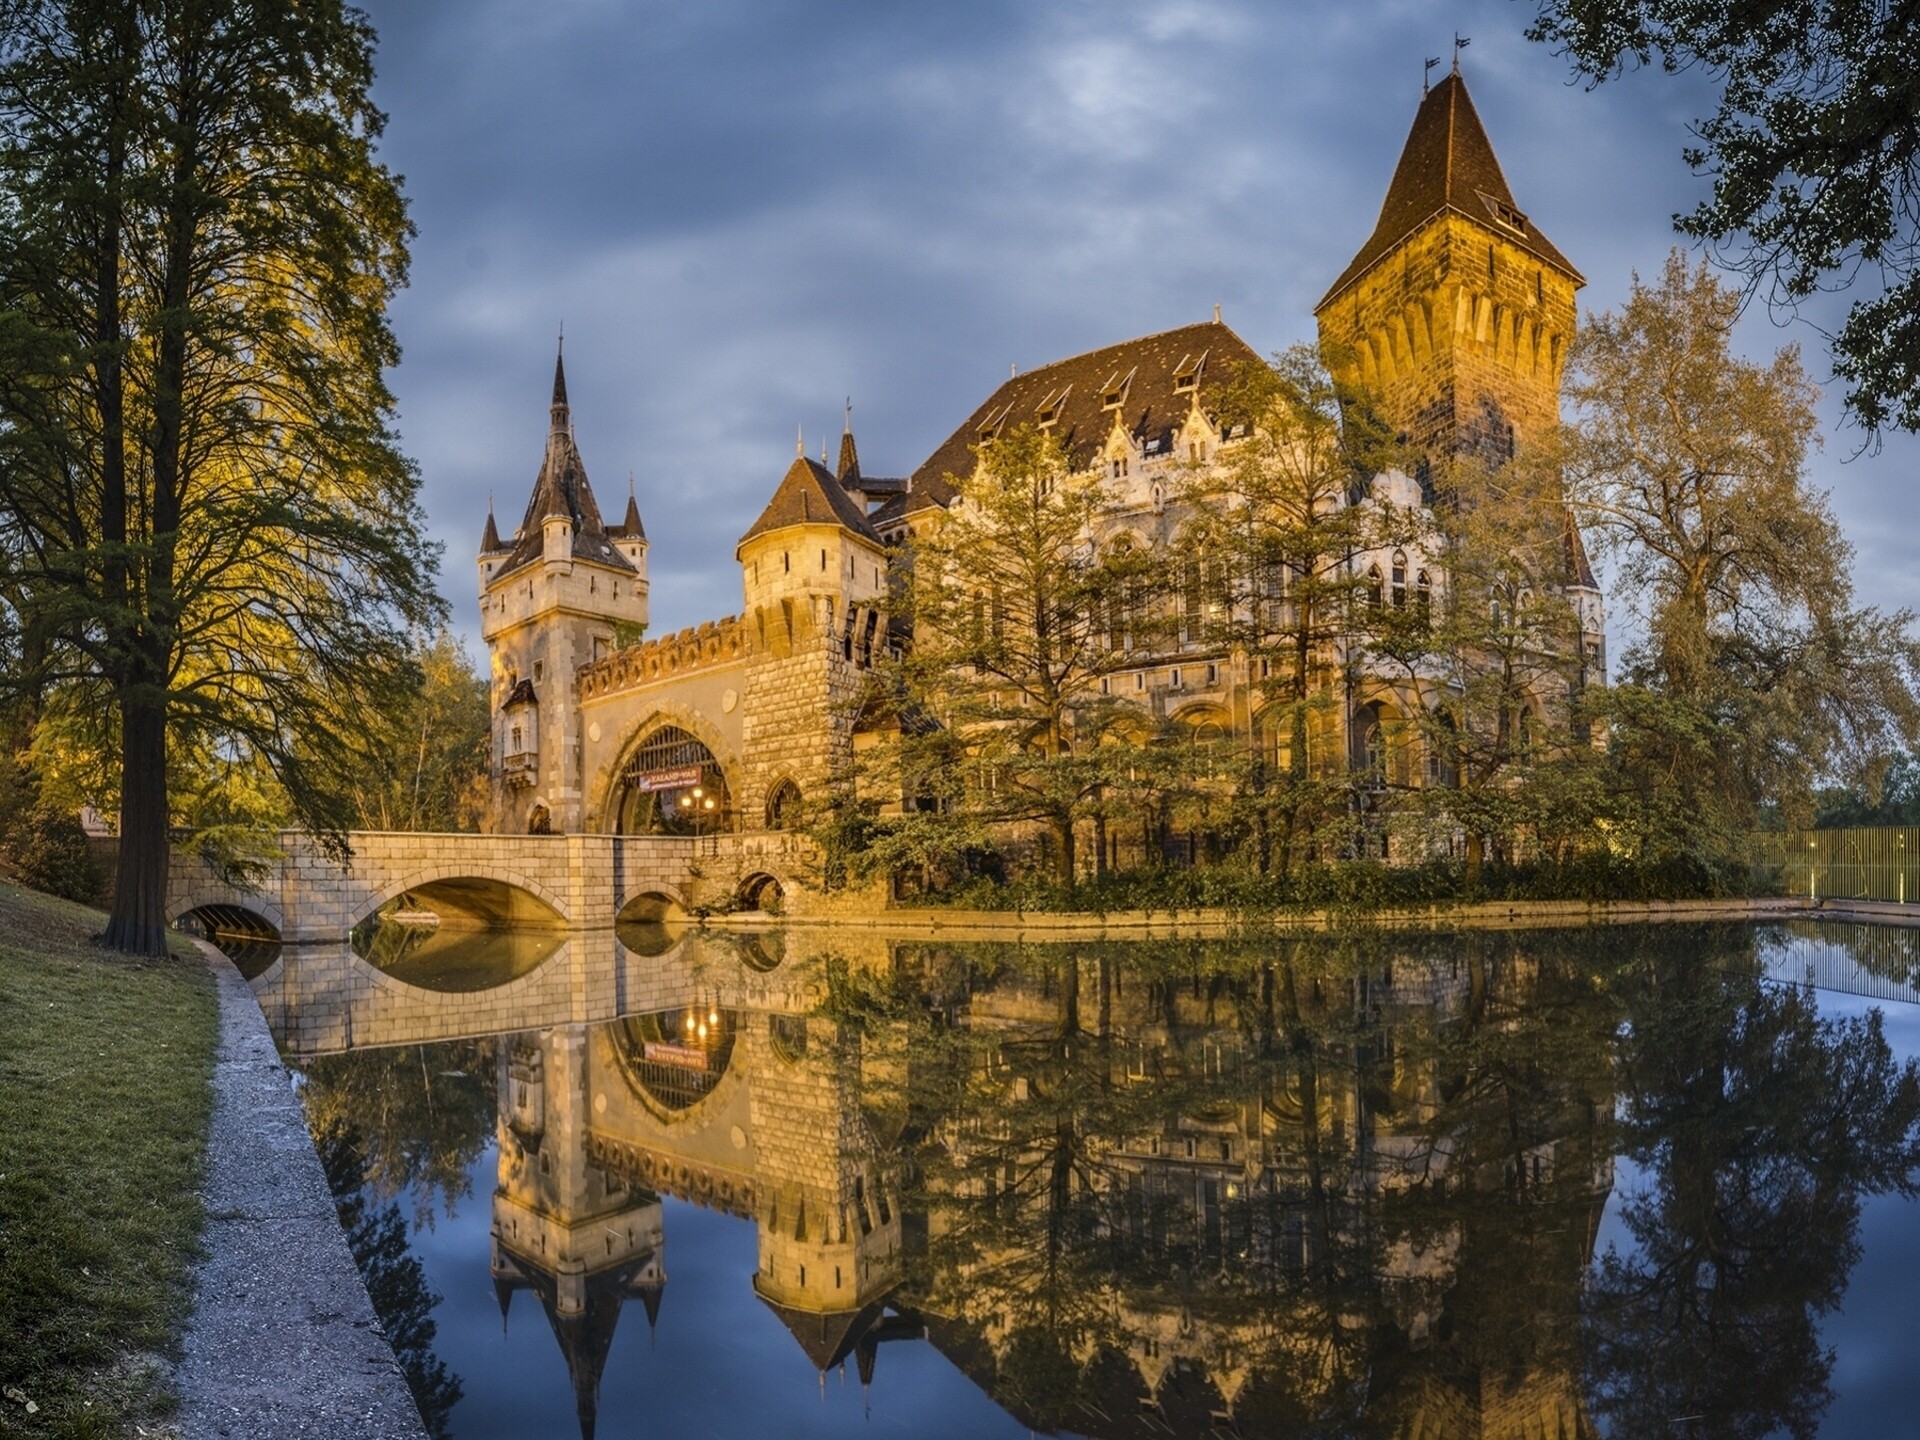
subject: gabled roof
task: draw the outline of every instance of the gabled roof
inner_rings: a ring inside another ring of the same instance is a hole
[[[1420,227],[1444,211],[1456,212],[1561,271],[1580,286],[1586,282],[1568,260],[1531,224],[1517,206],[1461,76],[1453,74],[1429,91],[1418,109],[1372,235],[1315,308],[1317,313]]]
[[[1045,365],[1007,380],[913,473],[909,496],[897,507],[890,501],[879,514],[891,519],[952,498],[948,476],[965,479],[975,467],[974,449],[982,440],[1025,423],[1038,424],[1051,412],[1050,428],[1061,437],[1074,467],[1088,467],[1109,437],[1117,413],[1123,428],[1143,447],[1156,442],[1168,454],[1174,432],[1189,413],[1196,392],[1204,405],[1237,365],[1261,363],[1259,355],[1225,324],[1215,320],[1146,336]],[[1193,389],[1176,388],[1176,376],[1193,376]]]
[[[802,455],[794,460],[764,511],[739,541],[740,546],[764,533],[789,526],[809,524],[836,524],[877,545],[881,542],[864,514],[864,509],[823,465]]]
[[[615,548],[602,519],[572,434],[562,361],[557,358],[549,434],[544,459],[509,556],[495,574],[495,580],[544,557],[543,521],[551,517],[566,518],[572,524],[572,557],[617,570],[634,572],[632,564]]]

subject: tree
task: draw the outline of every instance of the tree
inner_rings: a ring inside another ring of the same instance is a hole
[[[1569,395],[1577,414],[1568,439],[1568,474],[1577,511],[1617,563],[1618,593],[1630,598],[1644,635],[1624,656],[1621,685],[1608,695],[1616,753],[1630,758],[1626,778],[1641,789],[1641,847],[1651,855],[1732,841],[1768,808],[1790,819],[1803,817],[1822,778],[1864,774],[1911,744],[1920,727],[1914,684],[1920,657],[1909,615],[1853,606],[1849,548],[1821,495],[1807,488],[1802,465],[1814,428],[1814,392],[1790,347],[1764,366],[1733,357],[1728,346],[1738,298],[1675,251],[1656,285],[1637,280],[1623,310],[1595,317],[1574,345]]]
[[[1131,664],[1125,632],[1130,625],[1138,635],[1159,622],[1146,602],[1153,560],[1142,551],[1097,544],[1096,535],[1110,496],[1100,470],[1074,472],[1057,437],[1028,425],[981,443],[974,475],[955,483],[955,501],[910,541],[911,579],[904,607],[913,624],[914,643],[898,672],[902,695],[935,723],[902,737],[902,775],[946,780],[947,799],[962,813],[986,821],[1041,821],[1051,837],[1051,856],[1058,878],[1071,885],[1076,872],[1074,824],[1109,774],[1113,751],[1102,752],[1101,738],[1134,711],[1123,699],[1102,694],[1101,680]]]
[[[1252,799],[1260,870],[1270,869],[1273,842],[1283,874],[1305,852],[1323,825],[1344,815],[1349,786],[1340,680],[1357,638],[1356,614],[1368,580],[1349,562],[1383,533],[1379,509],[1356,503],[1366,480],[1390,463],[1392,440],[1362,395],[1332,377],[1317,350],[1297,345],[1275,357],[1271,366],[1247,366],[1235,375],[1221,402],[1221,422],[1249,432],[1188,488],[1195,511],[1194,542],[1210,557],[1214,638],[1246,653],[1256,664],[1266,733],[1272,739],[1244,779]]]
[[[1740,0],[1707,6],[1687,0],[1542,0],[1528,37],[1554,45],[1595,85],[1658,57],[1665,71],[1703,70],[1722,82],[1718,108],[1694,127],[1699,142],[1683,151],[1687,164],[1712,177],[1712,196],[1675,223],[1681,232],[1711,244],[1773,304],[1790,308],[1822,289],[1866,278],[1875,294],[1854,301],[1832,343],[1835,372],[1849,387],[1846,405],[1865,426],[1920,429],[1920,144],[1920,8],[1910,0]]]
[[[1465,835],[1468,884],[1477,882],[1489,841],[1496,860],[1515,860],[1522,837],[1565,830],[1563,770],[1580,756],[1574,713],[1584,674],[1581,619],[1569,590],[1578,583],[1557,455],[1550,446],[1537,445],[1494,469],[1469,459],[1458,460],[1444,487],[1453,499],[1435,508],[1421,540],[1444,577],[1430,600],[1381,608],[1368,643],[1374,655],[1399,669],[1407,689],[1418,697],[1411,716],[1413,733],[1434,763],[1421,795],[1441,823]]]
[[[364,720],[409,683],[406,629],[435,619],[434,552],[420,535],[415,475],[396,447],[382,370],[397,358],[383,307],[405,272],[408,226],[395,180],[372,156],[384,118],[369,104],[372,35],[363,17],[330,0],[253,7],[230,0],[0,0],[0,523],[0,591],[13,607],[27,665],[10,683],[74,691],[117,732],[100,769],[120,794],[121,856],[106,944],[141,953],[161,948],[175,757],[194,752],[267,771],[297,819],[341,850],[364,749]]]
[[[429,639],[419,638],[413,651],[420,684],[394,710],[368,719],[377,747],[374,765],[356,786],[356,828],[396,831],[457,831],[478,829],[487,804],[486,788],[491,730],[488,684],[475,670],[455,636],[443,627]]]

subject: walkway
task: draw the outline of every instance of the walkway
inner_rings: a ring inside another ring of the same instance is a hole
[[[177,1429],[194,1440],[426,1440],[423,1426],[352,1259],[306,1125],[305,1114],[246,982],[225,957],[205,946],[218,983],[221,1034],[214,1078],[215,1100],[203,1193],[207,1257],[197,1269],[195,1311],[173,1382],[182,1402]]]

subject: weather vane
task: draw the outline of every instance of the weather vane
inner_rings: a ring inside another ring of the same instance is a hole
[[[1467,47],[1471,43],[1469,37],[1464,37],[1455,32],[1453,46],[1452,69],[1453,75],[1458,76],[1460,72],[1460,51]]]
[[[1441,63],[1441,57],[1428,57],[1424,63],[1422,89],[1423,97],[1430,92],[1430,72]]]

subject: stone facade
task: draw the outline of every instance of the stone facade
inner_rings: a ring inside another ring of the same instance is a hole
[[[1026,422],[1054,431],[1076,466],[1102,475],[1111,503],[1096,542],[1180,554],[1193,515],[1181,497],[1245,437],[1221,421],[1219,400],[1235,369],[1261,357],[1215,315],[1214,320],[1114,345],[1010,377],[905,480],[864,475],[848,427],[836,471],[799,456],[735,551],[744,586],[742,613],[640,644],[614,644],[647,618],[645,547],[637,506],[602,538],[559,381],[545,467],[521,530],[482,553],[482,606],[496,699],[494,830],[756,832],[786,824],[790,804],[814,799],[854,753],[854,712],[867,668],[906,637],[889,620],[892,550],[944,511],[980,440]],[[1581,277],[1516,205],[1457,73],[1423,100],[1374,232],[1316,310],[1325,352],[1347,376],[1370,386],[1422,462],[1377,476],[1357,500],[1413,510],[1436,503],[1431,469],[1458,454],[1498,463],[1552,429]],[[1271,689],[1254,660],[1209,638],[1197,613],[1170,638],[1142,647],[1104,684],[1154,724],[1168,721],[1275,751],[1283,742],[1261,715]],[[1362,763],[1384,736],[1411,735],[1411,707],[1429,702],[1354,651],[1324,661],[1353,680],[1342,713],[1315,736],[1319,764]],[[1445,587],[1439,561],[1411,544],[1353,557],[1354,572],[1401,597]],[[1604,606],[1575,525],[1561,516],[1589,679],[1604,677]],[[1387,741],[1392,782],[1422,784],[1429,768],[1410,741]],[[1103,860],[1123,865],[1149,838],[1101,832]],[[1176,609],[1202,590],[1197,555]],[[557,474],[576,487],[558,500]]]

